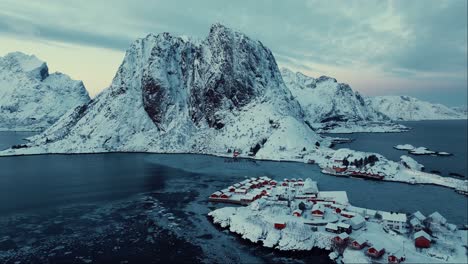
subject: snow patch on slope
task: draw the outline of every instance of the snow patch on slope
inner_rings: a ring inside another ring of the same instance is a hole
[[[59,73],[49,74],[47,64],[33,55],[28,55],[18,52],[14,52],[0,58],[0,130],[35,131],[41,131],[48,127],[59,119],[66,112],[89,101],[89,96],[82,82],[73,80],[65,74]]]

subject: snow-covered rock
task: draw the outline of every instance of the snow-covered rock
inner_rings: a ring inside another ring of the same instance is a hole
[[[441,104],[435,104],[428,102],[419,100],[415,98],[407,96],[379,96],[375,97],[365,97],[366,103],[377,111],[387,116],[393,120],[409,121],[426,120],[462,119],[466,119],[467,115],[455,110]]]
[[[302,109],[285,86],[273,55],[262,43],[219,24],[214,24],[205,40],[195,41],[165,33],[155,35],[151,34],[134,42],[130,47],[110,86],[87,104],[69,113],[42,134],[32,137],[28,148],[17,150],[7,150],[3,154],[56,152],[65,153],[127,151],[208,153],[213,154],[226,154],[228,148],[239,150],[245,155],[252,150],[259,157],[275,158],[284,156],[291,157],[304,149],[311,150],[315,148],[315,142],[324,140],[305,124],[302,118]]]
[[[282,68],[281,73],[284,81],[294,97],[300,104],[304,111],[306,121],[319,132],[338,133],[367,132],[400,132],[406,130],[406,127],[392,123],[388,117],[381,113],[376,111],[366,103],[364,98],[359,92],[353,91],[349,85],[344,83],[338,83],[336,79],[330,77],[324,76],[317,78],[310,77],[299,72],[293,72],[286,68]]]
[[[59,73],[55,73],[49,74],[47,64],[33,55],[27,55],[20,52],[14,52],[0,58],[0,131],[41,131],[48,127],[54,123],[69,110],[88,102],[90,98],[82,82],[73,80],[65,74]]]
[[[462,114],[463,115],[467,118],[468,118],[468,107],[466,106],[460,106],[456,107],[452,107],[453,110],[457,112]]]
[[[423,170],[424,166],[422,165],[412,158],[408,156],[404,155],[403,154],[400,158],[400,163],[405,167],[409,169],[411,169],[419,171]]]
[[[413,145],[409,144],[400,144],[393,147],[396,149],[401,150],[405,150],[410,151],[416,148]]]

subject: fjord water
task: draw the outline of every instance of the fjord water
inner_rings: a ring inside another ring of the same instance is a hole
[[[450,189],[434,186],[371,181],[322,175],[317,166],[302,163],[257,161],[226,162],[223,158],[202,155],[114,153],[110,154],[76,155],[47,155],[8,157],[0,157],[0,256],[0,261],[42,262],[46,261],[61,262],[73,259],[104,261],[156,262],[160,261],[197,262],[203,259],[215,262],[227,258],[235,262],[293,262],[298,259],[319,263],[327,262],[326,254],[291,256],[247,244],[235,236],[219,229],[206,218],[208,211],[220,206],[209,203],[206,199],[212,192],[223,188],[246,177],[267,175],[278,180],[288,177],[309,177],[317,181],[321,190],[346,190],[351,203],[357,206],[393,211],[412,212],[419,210],[426,214],[437,210],[451,222],[459,225],[467,222],[467,198]],[[4,134],[0,138],[4,140],[3,146],[21,143],[21,137]],[[444,150],[455,153],[454,148],[447,146]],[[421,145],[432,147],[427,142]],[[392,136],[401,134],[381,134]]]
[[[409,155],[417,161],[425,166],[427,172],[435,171],[439,172],[443,176],[450,176],[449,173],[455,173],[463,176],[468,177],[468,165],[467,159],[468,145],[467,141],[468,137],[467,120],[444,120],[422,121],[409,121],[400,123],[410,128],[410,131],[403,133],[370,133],[342,134],[335,134],[332,136],[346,137],[355,139],[352,143],[338,144],[335,148],[347,148],[364,151],[379,153],[392,160],[399,160],[401,155]],[[453,156],[410,155],[405,151],[395,149],[392,147],[399,144],[410,144],[416,147],[422,146],[434,151],[445,151],[453,154]]]

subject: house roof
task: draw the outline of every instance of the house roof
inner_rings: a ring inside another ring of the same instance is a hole
[[[376,244],[372,244],[374,245],[369,248],[374,248],[375,250],[380,251],[384,249],[385,249],[382,245]]]
[[[349,238],[349,235],[345,232],[343,232],[339,234],[338,237],[343,240]]]
[[[427,218],[419,211],[415,211],[417,212],[413,213],[413,217],[419,220],[419,221],[423,221]]]
[[[358,225],[365,222],[366,221],[362,216],[358,214],[359,215],[357,215],[350,219],[350,222],[354,225]]]
[[[345,223],[338,223],[337,226],[340,227],[347,229],[350,228],[350,225]]]
[[[421,231],[416,232],[413,237],[415,239],[419,238],[420,237],[424,237],[430,241],[432,240],[430,235],[425,232],[426,231],[421,230]]]
[[[303,192],[316,193],[318,193],[319,192],[317,184],[317,182],[313,181],[310,179],[306,179],[304,182],[303,188]]]
[[[447,221],[440,213],[436,211],[436,212],[433,213],[429,215],[429,219],[430,217],[432,221],[435,221],[441,223],[446,223]]]
[[[328,224],[324,227],[327,229],[330,229],[337,230],[338,228],[336,224],[330,223],[326,223]]]
[[[312,208],[312,211],[319,210],[323,212],[324,211],[324,207],[323,204],[322,204],[316,203],[318,204],[314,204]]]
[[[410,221],[410,223],[412,226],[421,225],[421,222],[418,218],[414,217],[416,218],[412,218]]]
[[[211,195],[217,195],[218,196],[222,194],[222,192],[218,191],[215,192]]]
[[[344,191],[327,191],[323,192],[319,192],[318,194],[318,197],[323,198],[327,198],[333,200],[338,203],[343,204],[348,204],[349,202],[347,195],[348,194]]]
[[[359,237],[353,240],[356,241],[359,245],[363,245],[366,241],[367,243],[367,239],[365,239],[365,238],[361,236],[362,237]]]
[[[400,213],[394,213],[386,212],[382,212],[381,215],[383,220],[394,221],[401,222],[405,222],[407,221],[407,217],[406,214]]]

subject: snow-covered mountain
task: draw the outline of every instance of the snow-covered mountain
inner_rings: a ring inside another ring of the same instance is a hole
[[[465,119],[468,117],[462,113],[441,104],[436,104],[424,101],[408,96],[378,96],[374,97],[367,97],[366,100],[367,104],[394,120],[414,121],[419,120],[433,120],[456,119]]]
[[[464,118],[468,118],[468,107],[466,106],[458,106],[456,107],[452,107],[451,110],[452,108],[455,112],[460,113],[466,117]]]
[[[33,55],[28,55],[18,52],[14,52],[0,58],[0,130],[35,131],[41,131],[48,127],[56,121],[69,110],[85,103],[90,100],[89,96],[82,82],[73,80],[65,74],[59,73],[55,73],[49,74],[47,64]]]
[[[87,104],[66,115],[42,134],[32,138],[28,148],[20,149],[24,153],[53,152],[95,152],[118,151],[184,152],[220,154],[235,149],[245,154],[252,151],[257,157],[278,158],[284,153],[290,154],[314,149],[316,142],[324,140],[303,122],[302,109],[285,86],[273,55],[262,43],[216,23],[211,28],[206,39],[197,41],[179,37],[166,33],[147,36],[134,42],[130,47],[110,86]]]
[[[304,111],[306,121],[313,127],[323,132],[386,132],[402,130],[403,128],[397,125],[389,123],[390,119],[382,113],[376,111],[366,103],[364,97],[358,92],[353,90],[348,84],[342,83],[338,83],[336,79],[330,77],[324,76],[317,78],[310,77],[299,72],[293,72],[286,68],[282,68],[281,73],[284,81],[294,97],[300,104]]]

